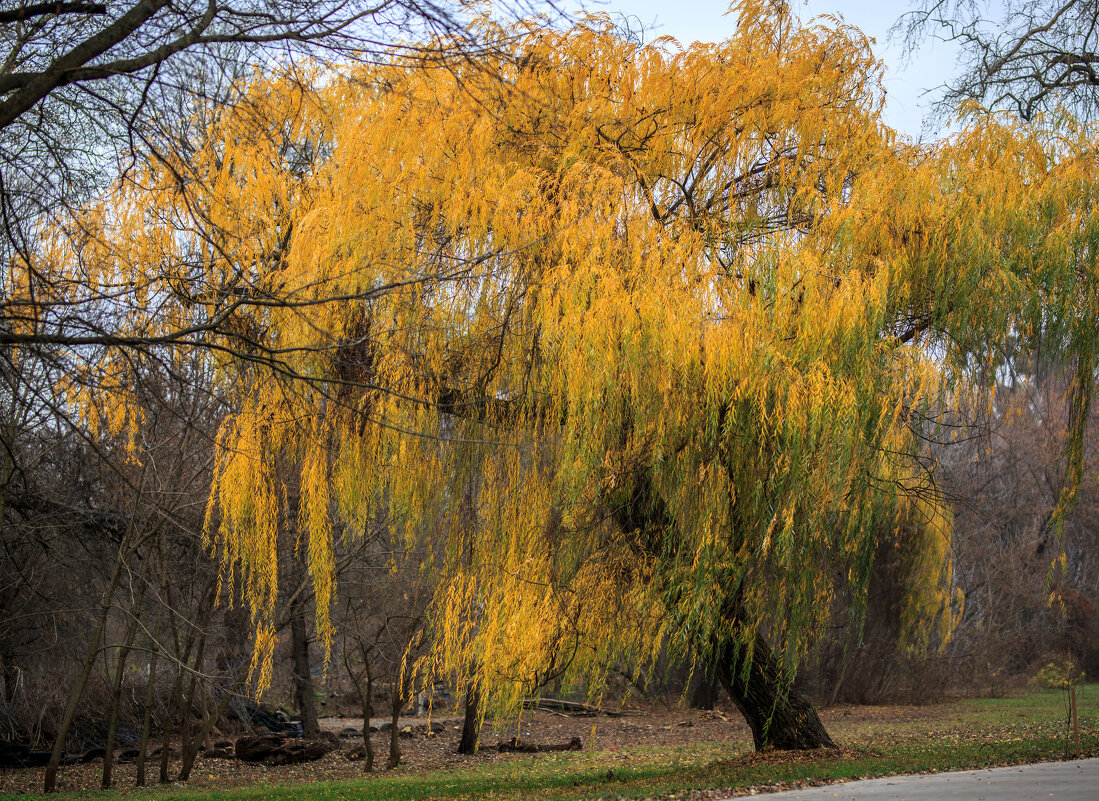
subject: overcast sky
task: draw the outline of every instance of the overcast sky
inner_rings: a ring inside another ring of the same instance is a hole
[[[907,0],[805,0],[791,0],[791,4],[807,20],[822,13],[840,16],[875,40],[874,51],[886,64],[885,80],[887,95],[886,121],[893,127],[914,137],[933,136],[934,132],[923,127],[930,97],[922,97],[923,92],[934,89],[952,76],[955,68],[955,51],[948,44],[928,42],[906,62],[901,43],[890,43],[888,30],[912,4]],[[693,41],[718,41],[728,37],[734,29],[735,19],[724,14],[728,8],[728,0],[585,0],[584,5],[589,9],[637,16],[651,34],[647,39],[669,34],[685,45]]]

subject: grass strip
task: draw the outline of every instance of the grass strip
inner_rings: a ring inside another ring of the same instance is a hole
[[[753,753],[726,743],[546,754],[454,771],[383,774],[361,779],[306,784],[260,785],[224,789],[163,787],[126,793],[128,798],[189,801],[410,801],[414,799],[590,801],[594,799],[701,799],[876,776],[982,768],[1063,759],[1067,754],[1067,734],[1060,693],[1046,691],[1005,699],[978,699],[949,704],[942,715],[929,719],[854,728],[838,723],[832,727],[837,740],[851,745],[839,751]],[[1080,707],[1081,744],[1086,756],[1099,756],[1099,685],[1091,685],[1083,695],[1088,701]],[[4,799],[63,801],[117,799],[121,793],[82,792],[50,795],[5,795]]]

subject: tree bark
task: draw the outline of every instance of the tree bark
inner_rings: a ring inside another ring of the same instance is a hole
[[[791,686],[764,636],[757,629],[750,664],[744,649],[728,638],[698,645],[709,650],[715,674],[752,730],[754,743],[757,751],[769,747],[786,750],[801,750],[835,746],[811,704]],[[647,479],[641,477],[628,500],[614,506],[614,517],[624,531],[639,531],[644,549],[659,559],[667,558],[666,543],[675,541],[675,523],[659,494]],[[741,601],[735,588],[729,588],[731,593],[723,608],[713,610],[732,624],[729,629],[736,632],[743,620]]]
[[[477,684],[472,679],[466,696],[462,734],[457,753],[465,755],[472,755],[477,752],[480,726],[481,721],[479,711],[480,698]]]
[[[187,690],[181,696],[180,717],[180,738],[181,766],[186,770],[189,760],[192,761],[200,744],[192,738],[193,721],[196,699],[199,689],[198,676],[203,667],[206,633],[204,627],[200,634],[194,665],[195,671],[191,675]]]
[[[836,747],[812,705],[788,683],[764,636],[757,632],[750,664],[746,665],[744,650],[729,642],[718,644],[713,652],[716,676],[750,726],[756,751],[771,747],[781,750],[801,750]]]
[[[131,618],[128,624],[125,643],[119,651],[112,690],[107,737],[106,739],[101,782],[101,788],[107,791],[111,788],[118,720],[120,712],[122,687],[124,679],[126,664],[136,638],[138,629],[138,618],[145,591],[146,583],[142,580],[130,611]]]
[[[399,742],[399,717],[405,701],[400,691],[401,684],[399,675],[393,680],[391,700],[391,713],[390,748],[387,769],[394,769],[400,764],[401,754]]]
[[[365,648],[363,649],[365,677],[365,687],[361,694],[362,704],[363,724],[364,760],[363,772],[372,772],[375,755],[370,735],[370,720],[373,715],[373,677],[368,656]]]
[[[158,606],[157,622],[153,630],[153,636],[150,640],[150,654],[147,661],[148,673],[146,689],[143,702],[141,739],[136,764],[136,771],[135,786],[139,787],[144,786],[147,754],[148,747],[151,739],[152,711],[154,699],[156,676],[159,659],[159,647],[156,639],[161,617],[161,610]]]
[[[314,737],[320,732],[316,709],[314,692],[311,676],[311,665],[309,656],[305,602],[299,594],[291,602],[290,616],[292,651],[294,670],[294,697],[301,719],[303,737],[307,738]]]

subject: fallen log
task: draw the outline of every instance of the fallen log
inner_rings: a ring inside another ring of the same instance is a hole
[[[46,765],[52,752],[35,750],[28,745],[0,739],[0,767],[5,768],[37,767]]]
[[[204,757],[210,759],[236,759],[234,742],[227,740],[221,740],[214,743],[212,748],[204,752]]]
[[[527,699],[522,702],[522,708],[561,712],[579,717],[590,717],[600,715],[605,715],[611,717],[618,717],[623,713],[613,710],[608,710],[582,703],[550,698],[540,698],[536,699]]]
[[[582,750],[582,743],[580,737],[573,737],[568,743],[549,745],[543,745],[522,741],[517,736],[508,741],[501,741],[498,745],[498,751],[503,752],[538,753],[569,751],[577,751]]]
[[[51,750],[35,750],[26,744],[18,743],[4,739],[0,739],[0,769],[36,767],[45,766],[49,761]],[[81,763],[102,755],[102,749],[92,749],[90,758],[85,755],[66,755],[62,757],[60,765],[69,765]]]
[[[286,765],[318,760],[339,747],[328,738],[301,740],[273,735],[262,735],[254,737],[243,737],[236,740],[235,753],[237,759],[247,762],[261,762],[273,765]]]

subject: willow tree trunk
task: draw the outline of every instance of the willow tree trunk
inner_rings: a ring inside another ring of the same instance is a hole
[[[457,754],[470,755],[477,754],[480,725],[481,721],[479,711],[480,694],[477,684],[471,680],[471,685],[466,694],[463,725],[461,739],[457,750]]]
[[[824,727],[812,704],[791,686],[765,637],[757,632],[754,639],[751,660],[747,662],[744,648],[726,640],[714,646],[713,661],[717,677],[749,725],[756,750],[771,747],[782,750],[802,750],[836,746]]]
[[[699,645],[709,652],[715,675],[736,705],[750,727],[757,751],[769,747],[787,750],[801,750],[835,746],[811,704],[792,687],[764,636],[757,632],[749,662],[744,649],[728,638]],[[637,531],[645,549],[657,560],[667,560],[667,543],[677,541],[674,518],[670,515],[658,491],[643,477],[635,487],[629,500],[614,506],[614,517],[623,531]],[[743,609],[737,588],[728,588],[731,594],[725,604],[713,610],[727,625],[717,627],[723,630],[736,632],[750,622],[743,619]]]

